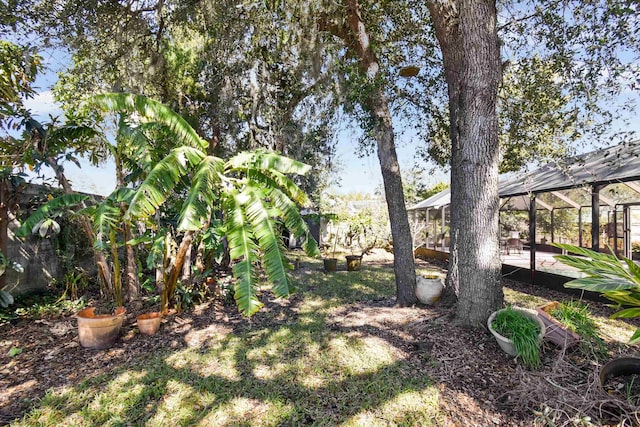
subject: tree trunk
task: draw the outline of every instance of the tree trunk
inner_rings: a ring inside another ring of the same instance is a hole
[[[8,262],[8,231],[9,217],[11,184],[8,179],[0,179],[0,252],[6,259]],[[0,276],[0,290],[6,286],[7,282],[6,276],[6,272]]]
[[[161,308],[163,312],[166,312],[173,297],[178,278],[182,270],[187,252],[190,251],[194,233],[193,231],[187,231],[184,235],[176,254],[175,262],[164,285],[163,294],[162,306]]]
[[[134,237],[131,230],[131,225],[128,221],[124,219],[126,212],[128,206],[124,203],[120,203],[120,209],[123,220],[123,232],[126,260],[125,258],[126,268],[125,283],[126,287],[125,292],[127,300],[132,302],[137,300],[139,296],[140,286],[138,276],[138,270],[133,246],[127,243]],[[117,188],[123,188],[126,186],[124,180],[122,168],[122,163],[119,152],[115,157]]]
[[[184,260],[182,268],[181,280],[183,283],[187,283],[191,278],[192,260],[192,247],[189,247],[187,251],[185,253]]]
[[[500,280],[500,263],[498,239],[498,214],[499,210],[498,179],[499,150],[498,143],[498,123],[496,109],[497,90],[501,77],[499,42],[497,35],[495,0],[449,0],[442,2],[428,2],[442,52],[449,95],[450,133],[452,142],[451,165],[451,244],[450,263],[445,300],[458,299],[457,318],[460,323],[473,326],[483,325],[490,313],[502,305],[503,295]]]
[[[361,69],[366,73],[370,80],[370,95],[365,102],[365,107],[374,119],[374,129],[377,146],[377,151],[382,174],[392,234],[394,255],[394,269],[396,281],[397,297],[397,304],[401,306],[409,306],[415,304],[417,300],[415,294],[416,280],[411,233],[404,198],[400,169],[395,148],[393,128],[388,101],[383,87],[376,81],[379,77],[379,64],[378,59],[370,43],[369,36],[361,17],[358,0],[346,0],[348,26],[352,36],[349,46],[356,51]]]
[[[140,286],[138,275],[138,268],[135,255],[134,246],[125,243],[126,257],[126,282],[127,288],[126,293],[128,301],[134,301],[139,298]],[[125,222],[124,225],[124,236],[126,242],[130,241],[133,237],[129,223]]]

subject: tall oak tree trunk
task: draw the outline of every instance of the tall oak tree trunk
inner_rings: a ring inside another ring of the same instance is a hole
[[[394,259],[394,266],[397,294],[397,304],[401,306],[409,306],[415,304],[417,300],[415,294],[416,280],[411,233],[404,198],[399,164],[395,148],[394,135],[391,116],[388,102],[384,87],[378,82],[380,71],[380,65],[377,57],[371,45],[368,33],[360,13],[360,7],[357,0],[347,0],[345,5],[347,13],[347,24],[351,36],[346,41],[357,54],[361,69],[366,73],[370,81],[369,94],[365,101],[365,107],[374,120],[374,129],[378,155],[383,179],[393,241]]]
[[[0,178],[0,252],[8,262],[8,234],[9,214],[11,190],[11,184],[7,178]],[[6,277],[7,277],[6,272],[0,276],[0,290],[6,286],[7,282]]]
[[[490,313],[502,305],[503,295],[500,280],[500,262],[498,240],[498,172],[499,154],[496,103],[498,86],[501,78],[501,66],[496,24],[496,0],[447,0],[429,2],[428,4],[442,53],[448,87],[450,120],[450,134],[452,142],[451,165],[451,240],[450,264],[445,299],[451,301],[457,297],[457,318],[460,323],[473,326],[483,325]]]

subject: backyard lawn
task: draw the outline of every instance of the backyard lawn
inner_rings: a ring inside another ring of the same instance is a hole
[[[79,346],[73,317],[46,316],[39,320],[20,320],[0,326],[0,422],[23,426],[124,425],[266,425],[508,425],[550,425],[590,418],[595,423],[627,418],[634,423],[632,412],[598,395],[592,381],[601,362],[545,345],[541,371],[527,371],[502,352],[487,331],[464,329],[451,323],[452,311],[438,307],[393,308],[394,283],[392,265],[388,260],[365,257],[363,271],[324,274],[321,261],[303,258],[300,268],[293,272],[298,292],[289,299],[274,299],[269,291],[260,296],[267,306],[250,320],[237,314],[236,306],[219,301],[166,317],[159,333],[151,337],[138,334],[134,319],[127,318],[122,336],[112,349],[87,351]],[[623,322],[604,319],[609,309],[599,304],[591,304],[611,354],[638,354],[638,349],[623,345],[635,328]],[[567,297],[507,281],[506,301],[531,308],[550,300]],[[418,260],[420,270],[440,267]]]

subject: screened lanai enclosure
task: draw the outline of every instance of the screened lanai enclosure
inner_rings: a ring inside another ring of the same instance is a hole
[[[504,265],[531,271],[531,281],[535,282],[535,272],[545,272],[572,277],[577,273],[552,258],[560,250],[552,246],[554,242],[569,243],[603,252],[612,250],[617,255],[640,260],[640,140],[583,154],[561,163],[552,163],[532,172],[516,176],[502,177],[499,184],[500,206],[500,253]],[[408,208],[414,233],[414,248],[422,248],[442,254],[449,252],[450,193],[448,189]]]

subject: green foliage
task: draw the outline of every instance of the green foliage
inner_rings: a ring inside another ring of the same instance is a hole
[[[30,305],[16,308],[15,312],[18,316],[31,319],[39,319],[45,317],[51,316],[70,315],[75,313],[86,306],[86,301],[83,297],[75,300],[69,299],[54,299],[54,297],[48,297],[46,296]]]
[[[12,358],[22,353],[22,348],[16,347],[11,347],[11,348],[8,353],[9,357],[13,357]]]
[[[570,255],[557,255],[553,257],[558,260],[585,273],[587,277],[573,280],[565,284],[564,287],[582,289],[594,292],[600,292],[606,298],[617,304],[618,311],[610,317],[615,318],[629,318],[640,317],[640,267],[631,260],[627,258],[620,259],[613,254],[605,254],[566,244],[553,244],[557,247],[587,258]],[[638,328],[631,338],[630,343],[634,344],[640,342],[640,328]]]
[[[283,254],[283,247],[277,225],[279,217],[296,235],[305,237],[304,247],[310,255],[317,256],[318,250],[296,206],[309,204],[307,196],[286,174],[303,175],[310,170],[309,166],[272,152],[261,151],[243,152],[226,161],[202,151],[205,146],[192,128],[173,111],[145,97],[121,94],[111,94],[93,98],[106,109],[122,114],[136,113],[147,123],[159,123],[168,127],[171,132],[177,134],[179,143],[185,140],[190,144],[183,144],[173,149],[152,167],[146,177],[126,200],[130,200],[124,220],[148,219],[173,196],[181,192],[184,197],[179,205],[178,231],[197,232],[209,224],[215,206],[222,206],[224,213],[223,226],[229,245],[231,259],[237,261],[232,271],[238,280],[235,297],[240,310],[247,315],[254,314],[261,306],[257,298],[258,282],[257,266],[262,266],[277,296],[284,297],[293,291],[287,272],[290,267]],[[149,258],[156,265],[161,258],[165,267],[169,247],[166,240],[157,237]],[[174,283],[164,283],[165,289],[174,289]],[[106,225],[113,224],[114,218],[103,214],[109,219]],[[177,281],[177,274],[164,275]],[[115,206],[104,213],[115,213]]]
[[[204,302],[213,297],[206,283],[200,282],[194,282],[186,284],[178,283],[175,292],[175,306],[178,311],[182,311],[190,309],[196,305]]]
[[[588,305],[578,301],[571,300],[567,302],[562,302],[548,313],[550,315],[572,331],[580,335],[581,339],[579,344],[581,352],[586,355],[593,354],[596,358],[601,359],[608,357],[608,351],[603,339],[599,336],[597,326],[591,315]]]
[[[419,202],[439,193],[445,189],[449,188],[449,184],[444,182],[439,182],[435,184],[429,185],[430,179],[421,170],[411,169],[407,173],[403,173],[403,189],[406,202],[408,206]]]
[[[52,293],[32,293],[34,294],[22,295],[16,297],[12,307],[7,307],[0,305],[0,323],[6,322],[16,318],[29,319],[39,319],[44,317],[57,316],[69,316],[75,314],[86,305],[86,301],[83,297],[77,298],[67,298],[68,292],[60,296]]]
[[[88,198],[88,196],[73,194],[66,194],[53,198],[41,206],[24,221],[16,232],[16,236],[25,237],[29,235],[38,233],[44,237],[39,229],[44,226],[48,220],[50,220],[75,207]],[[56,228],[59,230],[59,226]]]
[[[0,40],[0,130],[5,127],[7,119],[11,119],[24,114],[24,112],[19,112],[22,108],[22,99],[32,97],[35,92],[32,87],[34,81],[37,74],[41,67],[41,57],[37,55],[33,48],[26,46],[19,46],[5,40]]]
[[[167,126],[171,133],[178,138],[177,144],[202,149],[206,149],[208,143],[198,135],[186,120],[179,115],[174,113],[170,108],[152,99],[139,95],[123,93],[109,93],[111,94],[96,95],[89,100],[90,103],[99,107],[104,111],[108,113],[116,111],[130,115],[137,114],[146,121],[157,123]]]
[[[504,310],[499,312],[494,319],[492,326],[499,334],[513,341],[517,355],[525,366],[531,369],[536,369],[541,367],[540,353],[539,349],[538,336],[540,333],[540,327],[535,322],[511,307],[508,307]]]

